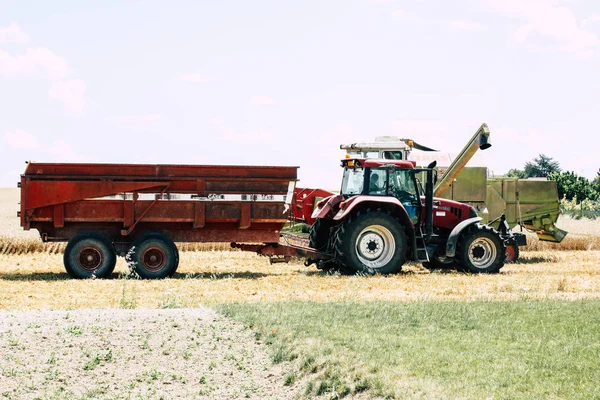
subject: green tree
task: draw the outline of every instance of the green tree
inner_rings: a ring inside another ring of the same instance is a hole
[[[526,177],[547,177],[551,174],[556,173],[560,173],[561,169],[559,163],[551,158],[541,153],[538,158],[534,158],[534,160],[525,164],[524,171]]]
[[[512,168],[514,169],[510,169],[506,175],[508,177],[515,177],[521,179],[526,178],[526,175],[524,171],[516,168]]]
[[[551,173],[547,179],[556,181],[559,197],[561,198],[565,197],[569,200],[576,198],[578,202],[587,198],[591,200],[598,200],[600,193],[596,191],[592,183],[587,178],[579,176],[574,172],[568,171],[570,172],[557,172]]]

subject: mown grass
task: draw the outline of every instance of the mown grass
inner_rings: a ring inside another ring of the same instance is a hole
[[[346,395],[367,390],[375,395],[393,398],[471,398],[475,399],[552,398],[586,399],[600,398],[600,301],[451,302],[369,302],[323,303],[315,302],[243,303],[221,305],[216,308],[226,315],[241,321],[256,331],[258,336],[271,346],[274,361],[293,360],[294,370],[289,372],[290,379],[308,376],[306,394]]]

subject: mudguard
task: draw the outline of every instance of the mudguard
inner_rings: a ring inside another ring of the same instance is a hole
[[[322,200],[323,203],[321,207],[315,207],[311,215],[311,219],[315,220],[319,218],[326,218],[330,217],[329,213],[333,213],[337,210],[337,205],[343,201],[344,197],[340,195],[333,195],[328,197],[327,197]]]
[[[338,221],[344,219],[349,214],[353,212],[353,209],[363,203],[370,202],[377,204],[388,204],[393,205],[401,209],[406,216],[406,218],[410,220],[401,202],[397,199],[393,197],[383,196],[375,196],[361,195],[351,199],[345,203],[349,204],[345,208],[340,208],[334,217],[334,220]]]
[[[448,238],[446,245],[446,257],[454,257],[456,253],[456,245],[459,237],[463,230],[469,226],[478,222],[483,219],[480,217],[474,217],[463,221],[454,227]]]

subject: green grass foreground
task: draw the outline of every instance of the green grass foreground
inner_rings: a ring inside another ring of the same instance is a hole
[[[219,311],[244,323],[256,331],[257,338],[271,345],[273,362],[293,361],[285,381],[289,384],[298,379],[306,380],[306,394],[336,397],[366,391],[374,395],[392,398],[438,398],[551,399],[555,398],[584,399],[600,398],[600,301],[563,302],[559,301],[533,301],[529,302],[447,302],[393,303],[387,302],[341,303],[294,302],[233,304],[218,306]]]

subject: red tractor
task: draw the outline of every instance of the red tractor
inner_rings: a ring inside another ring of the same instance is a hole
[[[422,262],[428,269],[450,268],[473,273],[497,273],[503,267],[506,255],[506,243],[514,239],[506,228],[500,232],[489,226],[478,224],[481,220],[473,207],[459,202],[433,197],[433,163],[426,168],[416,168],[415,162],[378,159],[365,159],[355,158],[343,160],[343,180],[340,194],[327,197],[318,202],[312,216],[315,221],[310,230],[310,247],[325,255],[308,260],[307,264],[316,263],[320,269],[339,269],[345,272],[379,273],[386,274],[399,272],[406,261]],[[425,189],[417,178],[425,173]]]

